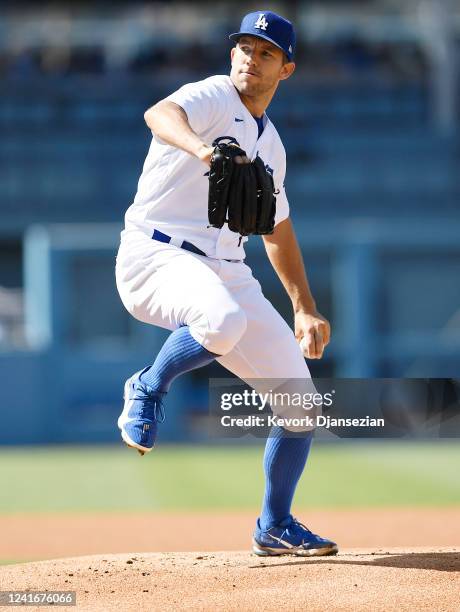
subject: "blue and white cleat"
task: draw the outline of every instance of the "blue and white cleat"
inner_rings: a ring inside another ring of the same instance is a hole
[[[124,384],[124,408],[118,420],[118,426],[121,431],[122,438],[127,445],[138,450],[141,455],[151,451],[154,445],[157,433],[158,423],[163,422],[165,417],[163,403],[164,393],[154,391],[140,380],[140,376],[150,368],[146,368],[132,375]]]
[[[317,556],[334,555],[338,553],[338,549],[337,544],[329,540],[323,538],[313,533],[304,525],[291,516],[289,517],[276,526],[264,531],[260,528],[260,524],[258,519],[253,538],[253,551],[256,555],[263,556],[276,556],[289,554],[299,556]]]

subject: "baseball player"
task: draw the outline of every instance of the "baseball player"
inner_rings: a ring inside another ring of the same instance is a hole
[[[302,257],[293,228],[284,186],[286,163],[285,151],[277,131],[265,112],[279,84],[294,73],[295,32],[290,22],[271,11],[260,11],[244,16],[239,32],[229,35],[232,42],[230,75],[213,76],[199,82],[187,84],[146,111],[144,118],[153,135],[133,204],[127,210],[116,265],[116,284],[124,305],[136,319],[172,331],[152,364],[130,377],[124,385],[124,409],[118,420],[123,441],[143,454],[153,450],[159,424],[164,420],[164,399],[175,377],[216,360],[240,379],[251,381],[255,379],[312,381],[304,358],[321,358],[330,337],[330,325],[318,312],[307,281]],[[262,292],[260,285],[244,261],[246,236],[231,230],[226,222],[220,228],[209,224],[208,195],[216,144],[223,142],[238,145],[243,153],[235,157],[235,164],[249,164],[259,157],[272,178],[276,200],[272,232],[263,236],[267,256],[291,299],[294,316],[294,333]],[[267,441],[264,457],[265,491],[260,515],[257,520],[253,540],[253,551],[259,555],[293,554],[302,556],[336,554],[338,545],[311,532],[291,515],[291,503],[312,443],[312,430],[295,434],[282,427],[275,427]]]

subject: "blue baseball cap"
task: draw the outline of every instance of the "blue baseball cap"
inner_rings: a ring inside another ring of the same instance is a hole
[[[283,51],[286,55],[289,61],[292,61],[294,55],[296,39],[294,29],[292,23],[274,12],[268,11],[257,11],[246,15],[242,20],[239,32],[233,33],[229,35],[230,39],[236,41],[243,35],[249,35],[259,37],[272,43]]]

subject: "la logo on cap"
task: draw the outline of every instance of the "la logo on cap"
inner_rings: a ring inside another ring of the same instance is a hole
[[[255,28],[261,29],[265,31],[266,29],[267,31],[268,23],[265,17],[265,14],[261,13],[258,18],[254,25]]]

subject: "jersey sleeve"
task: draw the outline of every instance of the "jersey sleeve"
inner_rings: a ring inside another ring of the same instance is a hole
[[[288,200],[286,195],[285,186],[286,162],[286,155],[283,147],[280,153],[280,162],[273,175],[276,199],[276,203],[275,226],[284,220],[288,218],[290,213]]]
[[[226,107],[226,98],[225,93],[219,85],[211,79],[207,79],[198,82],[186,84],[165,99],[175,103],[181,107],[187,115],[188,120],[192,129],[198,134],[202,133],[211,127],[225,111]]]

